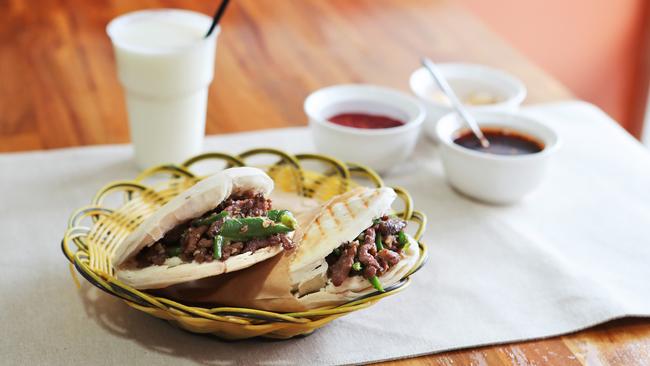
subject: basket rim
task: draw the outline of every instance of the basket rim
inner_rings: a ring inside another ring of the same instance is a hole
[[[146,308],[152,311],[157,308],[178,317],[202,318],[244,325],[255,325],[261,323],[285,322],[298,324],[319,320],[331,316],[339,316],[368,307],[385,297],[393,295],[407,288],[411,280],[410,276],[422,268],[428,260],[428,247],[420,239],[426,226],[426,215],[414,209],[410,194],[403,187],[392,187],[403,201],[406,209],[397,213],[406,219],[418,223],[418,229],[413,236],[417,242],[420,250],[418,260],[400,281],[386,288],[384,292],[375,291],[361,296],[343,304],[299,312],[277,312],[241,307],[216,307],[212,308],[188,305],[163,297],[151,295],[127,286],[108,273],[98,273],[90,268],[88,248],[83,241],[102,214],[110,214],[114,210],[102,206],[104,198],[119,187],[129,187],[134,191],[151,192],[155,195],[155,190],[142,182],[149,177],[162,173],[170,174],[172,178],[182,176],[188,179],[197,180],[201,178],[191,171],[190,167],[198,162],[213,159],[223,160],[227,163],[225,168],[236,166],[246,166],[245,158],[261,154],[269,154],[281,157],[282,161],[296,168],[302,180],[306,171],[301,167],[300,160],[316,160],[330,165],[341,176],[347,189],[354,174],[364,175],[367,179],[378,187],[384,186],[384,182],[378,174],[371,169],[362,165],[351,163],[345,163],[335,158],[319,154],[308,153],[292,155],[280,150],[268,148],[258,148],[245,151],[236,156],[221,152],[209,152],[195,156],[178,165],[169,164],[154,166],[143,171],[134,180],[119,180],[108,183],[95,194],[90,205],[84,206],[74,211],[68,221],[67,229],[61,242],[61,250],[70,263],[70,270],[76,285],[80,286],[75,274],[79,273],[84,279],[108,294],[122,299],[130,306],[140,310]],[[91,217],[94,224],[90,227],[79,224],[84,217]],[[76,252],[69,247],[70,242],[76,246]],[[300,186],[299,195],[305,195]]]

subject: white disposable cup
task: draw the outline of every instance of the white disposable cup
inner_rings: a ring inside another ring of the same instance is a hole
[[[131,138],[134,147],[136,164],[141,168],[164,163],[178,163],[200,152],[205,131],[208,88],[213,78],[216,42],[220,29],[216,28],[209,38],[203,38],[213,19],[201,13],[176,9],[157,9],[132,12],[115,18],[107,25],[107,32],[112,41],[116,57],[118,77],[125,91]]]

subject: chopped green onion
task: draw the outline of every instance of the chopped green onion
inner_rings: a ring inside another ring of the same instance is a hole
[[[369,279],[369,280],[375,289],[381,292],[385,292],[382,285],[377,276],[374,276]]]
[[[362,267],[361,263],[359,262],[354,262],[353,266],[352,264],[352,269],[355,271],[361,271]]]
[[[333,252],[336,256],[340,256],[341,255],[341,251],[340,248],[337,248],[333,250]]]
[[[377,219],[373,219],[373,225],[377,225],[378,224],[382,221],[381,218],[375,218]]]
[[[382,242],[382,237],[380,233],[377,233],[376,236],[375,241],[377,252],[378,252],[384,249]]]
[[[224,237],[220,235],[218,235],[214,237],[213,242],[213,257],[216,259],[221,259],[222,255],[222,251],[224,242]]]

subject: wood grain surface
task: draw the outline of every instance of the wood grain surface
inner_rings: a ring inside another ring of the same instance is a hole
[[[459,60],[479,62],[504,68],[520,76],[530,88],[529,103],[557,100],[569,96],[565,88],[528,62],[460,9],[440,1],[386,1],[266,0],[246,1],[233,1],[223,21],[223,30],[218,42],[215,81],[211,84],[206,133],[210,134],[306,124],[301,104],[308,93],[320,87],[338,83],[360,82],[381,84],[408,91],[408,76],[418,66],[419,55],[427,55],[439,61]],[[104,29],[108,21],[119,14],[147,7],[184,7],[212,14],[215,1],[153,1],[1,0],[3,5],[0,19],[0,151],[44,149],[79,145],[128,142],[128,130],[123,93],[117,80],[111,45]]]
[[[219,38],[215,79],[211,86],[206,131],[211,134],[306,124],[301,104],[308,93],[320,87],[338,83],[361,82],[384,85],[408,91],[408,75],[418,66],[418,56],[427,55],[438,61],[470,61],[496,66],[518,75],[529,87],[528,103],[546,102],[572,98],[568,91],[497,37],[463,9],[447,1],[391,0],[294,0],[234,0],[223,21],[223,31]],[[105,26],[110,19],[125,12],[150,7],[180,7],[211,13],[216,5],[213,1],[187,0],[88,1],[76,0],[0,0],[0,151],[16,151],[96,144],[129,142],[123,93],[117,81],[111,45],[105,33]],[[650,322],[639,319],[625,319],[571,335],[544,340],[464,350],[386,363],[392,365],[650,365]]]

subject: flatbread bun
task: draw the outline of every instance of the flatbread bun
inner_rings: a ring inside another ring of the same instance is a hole
[[[182,223],[200,216],[213,209],[233,193],[251,191],[268,196],[273,189],[273,181],[260,169],[248,167],[227,169],[202,180],[184,192],[175,197],[148,218],[117,247],[112,259],[117,278],[130,286],[140,289],[164,288],[171,285],[243,269],[277,254],[283,250],[281,246],[264,248],[251,253],[245,253],[231,257],[224,261],[213,261],[199,264],[195,262],[185,263],[178,258],[170,258],[162,265],[154,265],[144,268],[129,268],[128,264],[132,258],[144,248],[153,244],[162,238],[165,233]]]
[[[299,242],[299,246],[290,257],[289,271],[292,285],[292,291],[300,302],[308,308],[340,304],[372,292],[376,291],[369,281],[360,276],[349,277],[339,286],[334,286],[327,276],[328,265],[325,259],[332,251],[343,243],[354,239],[372,224],[372,220],[383,215],[391,212],[391,206],[396,197],[394,190],[387,187],[380,188],[358,188],[332,199],[319,209],[308,222],[301,222],[301,228],[296,231],[295,237]],[[419,255],[419,249],[416,241],[408,235],[411,243],[399,263],[381,276],[380,280],[385,288],[398,282],[414,265]]]
[[[283,250],[282,246],[275,246],[259,249],[253,253],[249,252],[233,256],[224,261],[216,261],[200,263],[193,262],[187,263],[183,263],[178,257],[168,258],[163,265],[154,265],[139,269],[117,269],[116,274],[117,278],[124,283],[135,288],[143,290],[164,288],[169,286],[236,271],[247,268],[255,264],[270,258],[281,252]]]

